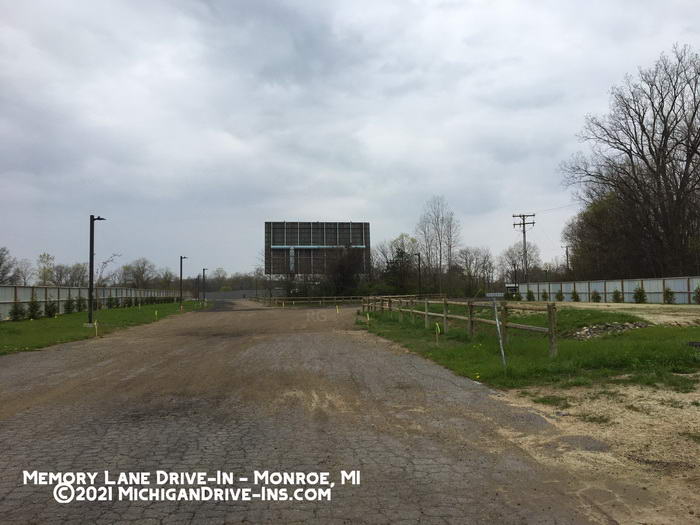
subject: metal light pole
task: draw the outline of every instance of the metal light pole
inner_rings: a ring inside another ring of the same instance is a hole
[[[182,306],[183,300],[183,260],[188,258],[185,256],[180,256],[180,270],[179,291],[179,301],[181,306]]]
[[[94,288],[94,222],[97,221],[107,220],[99,216],[95,216],[91,214],[90,217],[90,236],[89,243],[90,247],[89,264],[89,279],[88,302],[88,323],[92,325],[93,323],[93,310]]]
[[[422,254],[418,253],[413,254],[418,257],[418,295],[420,296],[422,292],[421,273],[421,255]]]
[[[206,274],[207,268],[203,268],[202,272],[202,283],[203,297],[203,301],[206,301]]]

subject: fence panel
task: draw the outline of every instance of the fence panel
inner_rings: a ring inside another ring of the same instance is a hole
[[[558,291],[562,291],[565,301],[572,301],[572,294],[575,289],[581,302],[591,301],[593,291],[599,292],[601,302],[613,302],[614,291],[619,291],[624,302],[633,303],[635,290],[640,287],[645,291],[647,303],[660,304],[664,302],[664,290],[670,290],[673,294],[673,303],[678,304],[695,304],[695,290],[700,288],[700,276],[691,276],[687,277],[649,278],[636,279],[553,282],[546,283],[540,282],[518,284],[518,289],[524,300],[528,290],[532,290],[537,300],[543,300],[542,292],[547,291],[549,300],[554,300]]]
[[[44,311],[44,306],[47,301],[58,303],[59,313],[65,313],[65,303],[70,298],[75,299],[79,297],[88,298],[88,287],[25,286],[0,285],[0,321],[8,319],[16,295],[16,301],[26,306],[30,302],[33,295]],[[95,289],[95,297],[100,307],[106,306],[108,297],[137,297],[141,299],[148,297],[169,298],[174,299],[179,296],[179,290],[144,290],[140,289],[99,287]],[[183,293],[184,297],[191,298],[191,293]]]

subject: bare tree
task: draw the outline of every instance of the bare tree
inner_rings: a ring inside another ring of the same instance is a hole
[[[96,286],[106,286],[107,282],[107,276],[106,271],[109,266],[117,259],[122,255],[117,253],[112,253],[110,256],[99,264],[96,279]]]
[[[35,274],[35,271],[33,267],[31,262],[27,259],[20,259],[15,265],[13,273],[12,282],[19,285],[26,286],[30,285],[31,281]]]
[[[36,272],[38,284],[44,286],[53,284],[54,278],[55,257],[45,252],[39,255],[37,259],[37,268]]]
[[[697,235],[700,182],[700,57],[688,47],[675,47],[670,56],[663,54],[651,68],[639,70],[637,77],[628,76],[622,85],[613,88],[609,114],[602,117],[588,115],[581,138],[591,145],[590,155],[576,155],[564,168],[568,183],[582,186],[582,198],[589,204],[612,195],[618,219],[628,225],[627,229],[648,256],[649,264],[657,274],[682,274],[687,267],[692,241]]]
[[[518,278],[523,276],[523,247],[522,242],[516,242],[505,250],[500,255],[498,264],[501,275],[504,280],[510,279],[513,282],[518,282]],[[540,253],[539,248],[534,244],[528,241],[527,246],[527,260],[528,268],[538,268],[541,264]]]
[[[437,283],[437,287],[441,292],[443,287],[442,278],[443,274],[451,265],[453,261],[453,256],[460,241],[460,225],[453,212],[449,210],[447,202],[444,196],[433,196],[426,203],[422,214],[416,227],[416,235],[427,270],[431,270]]]
[[[0,284],[9,284],[12,280],[12,276],[15,269],[16,261],[10,254],[9,249],[5,247],[0,247]]]
[[[78,287],[87,285],[88,277],[88,263],[76,263],[70,266],[70,272],[68,284],[70,286],[74,286]]]
[[[60,286],[70,286],[70,275],[71,267],[67,265],[63,264],[56,264],[53,269],[53,281],[55,285]]]

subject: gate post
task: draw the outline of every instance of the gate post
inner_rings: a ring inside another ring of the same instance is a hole
[[[468,315],[468,328],[469,336],[471,339],[474,335],[475,331],[474,310],[474,306],[473,301],[468,301],[467,305]]]
[[[447,299],[443,297],[443,331],[446,335],[448,331],[448,317],[447,319],[448,312],[448,308]]]
[[[428,314],[428,301],[426,298],[424,301],[424,319],[425,329],[428,329],[429,327]]]

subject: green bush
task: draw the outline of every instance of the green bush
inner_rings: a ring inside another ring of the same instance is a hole
[[[696,304],[700,304],[700,286],[699,286],[695,288],[693,295],[693,300],[695,303]]]
[[[115,308],[117,303],[116,302],[115,298],[111,297],[108,297],[106,302],[106,306],[108,309],[112,309]]]
[[[504,294],[504,299],[507,300],[513,300],[513,295],[511,292],[507,291]]]
[[[528,289],[526,295],[527,301],[533,301],[536,299],[532,290]]]
[[[665,288],[663,294],[663,302],[666,304],[674,304],[675,302],[675,293],[671,290],[669,288]]]
[[[87,307],[87,303],[86,298],[82,296],[78,296],[76,299],[76,309],[79,313],[80,312],[84,311]]]
[[[69,314],[73,313],[75,310],[76,305],[75,304],[75,300],[73,297],[69,297],[64,303],[64,313]]]
[[[591,292],[591,301],[597,303],[601,302],[601,297],[600,293],[596,290],[595,290]]]
[[[54,301],[50,301],[46,303],[45,304],[44,309],[44,313],[46,317],[51,318],[56,317],[58,314],[58,303]]]
[[[30,319],[39,319],[42,315],[42,311],[41,304],[37,301],[35,296],[32,296],[32,298],[28,304],[27,311],[27,317]]]
[[[547,301],[549,299],[549,295],[548,295],[547,291],[543,291],[540,295],[541,295],[541,300],[543,301]]]
[[[564,295],[561,289],[555,294],[555,299],[560,302],[564,301]]]
[[[644,289],[640,287],[637,287],[634,291],[634,302],[640,304],[645,303],[647,302],[647,298],[646,293]]]
[[[613,302],[618,303],[622,303],[623,301],[623,296],[621,292],[619,290],[615,289],[613,292],[612,297]]]
[[[573,302],[580,302],[580,297],[577,291],[575,289],[572,291],[571,298]]]
[[[26,311],[22,303],[14,302],[12,307],[9,313],[10,319],[13,321],[18,321],[23,320],[26,316]]]
[[[485,297],[485,293],[483,289],[481,288],[479,288],[476,293],[475,297],[477,298],[481,298]]]
[[[133,303],[133,301],[131,297],[126,297],[125,299],[124,297],[123,303],[124,307],[131,307]]]
[[[518,290],[513,296],[513,300],[518,301],[522,301],[522,296]]]

